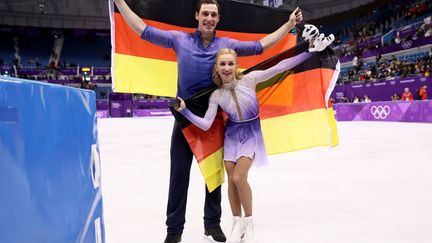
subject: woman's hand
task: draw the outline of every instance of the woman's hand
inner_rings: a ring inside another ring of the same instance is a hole
[[[179,112],[186,108],[186,106],[184,100],[182,98],[178,97],[178,99],[180,100],[180,104],[178,107],[174,108]]]

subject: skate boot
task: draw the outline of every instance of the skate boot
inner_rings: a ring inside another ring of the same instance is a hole
[[[166,238],[165,239],[164,243],[179,243],[181,242],[181,238],[182,234],[180,233],[176,234],[167,234]]]
[[[307,50],[310,52],[318,52],[322,51],[333,42],[335,38],[333,34],[331,34],[327,37],[323,34],[321,34],[311,42],[314,44]]]
[[[252,216],[248,216],[250,217],[244,217],[244,227],[245,229],[244,238],[242,242],[243,243],[257,243],[255,232],[255,227]]]
[[[235,216],[233,218],[233,222],[231,232],[227,240],[227,243],[239,243],[241,240],[244,234],[243,220],[241,217]]]
[[[210,228],[206,228],[204,233],[207,238],[212,242],[226,242],[226,237],[223,232],[220,226],[218,224],[218,226]]]

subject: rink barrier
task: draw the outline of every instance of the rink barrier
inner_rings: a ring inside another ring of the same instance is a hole
[[[403,122],[413,122],[432,123],[432,100],[427,100],[425,101],[402,101],[394,102],[390,101],[384,102],[358,103],[345,103],[333,104],[337,121],[380,121]]]
[[[15,243],[27,242],[38,243],[105,243],[105,236],[101,187],[101,174],[97,127],[95,95],[93,91],[84,90],[63,86],[6,77],[0,77],[0,242]]]
[[[109,99],[104,106],[100,100],[99,103],[97,113],[98,118],[115,117],[136,117],[159,116],[170,116],[172,115],[168,108],[168,104],[170,100],[166,99],[156,100],[147,100],[133,99],[132,94],[122,93],[109,93]]]
[[[172,116],[172,114],[170,110],[168,109],[135,109],[137,110],[133,110],[133,117],[159,117]],[[109,110],[97,110],[96,113],[97,118],[108,118],[110,117],[110,113]],[[126,116],[129,117],[130,115]]]
[[[390,97],[397,93],[400,97],[401,96],[405,88],[409,88],[414,95],[419,88],[425,85],[432,87],[432,77],[418,76],[420,77],[414,77],[400,78],[389,80],[382,80],[373,82],[369,82],[361,84],[350,84],[336,85],[334,90],[331,96],[335,101],[340,102],[343,97],[346,96],[351,99],[357,96],[363,98],[365,94],[373,101],[383,101],[390,100]]]
[[[420,47],[431,44],[432,42],[432,37],[424,37],[426,38],[421,38],[414,40],[408,40],[400,43],[373,49],[363,51],[362,54],[362,58],[364,59],[376,56],[378,53],[382,55],[406,50]],[[344,64],[348,62],[351,62],[355,55],[352,55],[348,56],[340,57],[340,61],[343,65]]]

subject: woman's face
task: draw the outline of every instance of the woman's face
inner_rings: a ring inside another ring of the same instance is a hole
[[[228,84],[232,82],[234,80],[237,68],[237,61],[235,56],[231,54],[223,54],[218,57],[216,64],[216,70],[220,76],[223,83],[224,84]]]

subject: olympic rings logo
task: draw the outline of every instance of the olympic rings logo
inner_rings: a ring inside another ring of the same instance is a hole
[[[389,115],[391,111],[389,106],[387,105],[383,106],[372,106],[370,110],[372,115],[376,118],[374,119],[386,119],[388,115]]]
[[[407,49],[411,47],[412,43],[412,41],[405,41],[407,42],[403,42],[401,45],[403,49]]]

